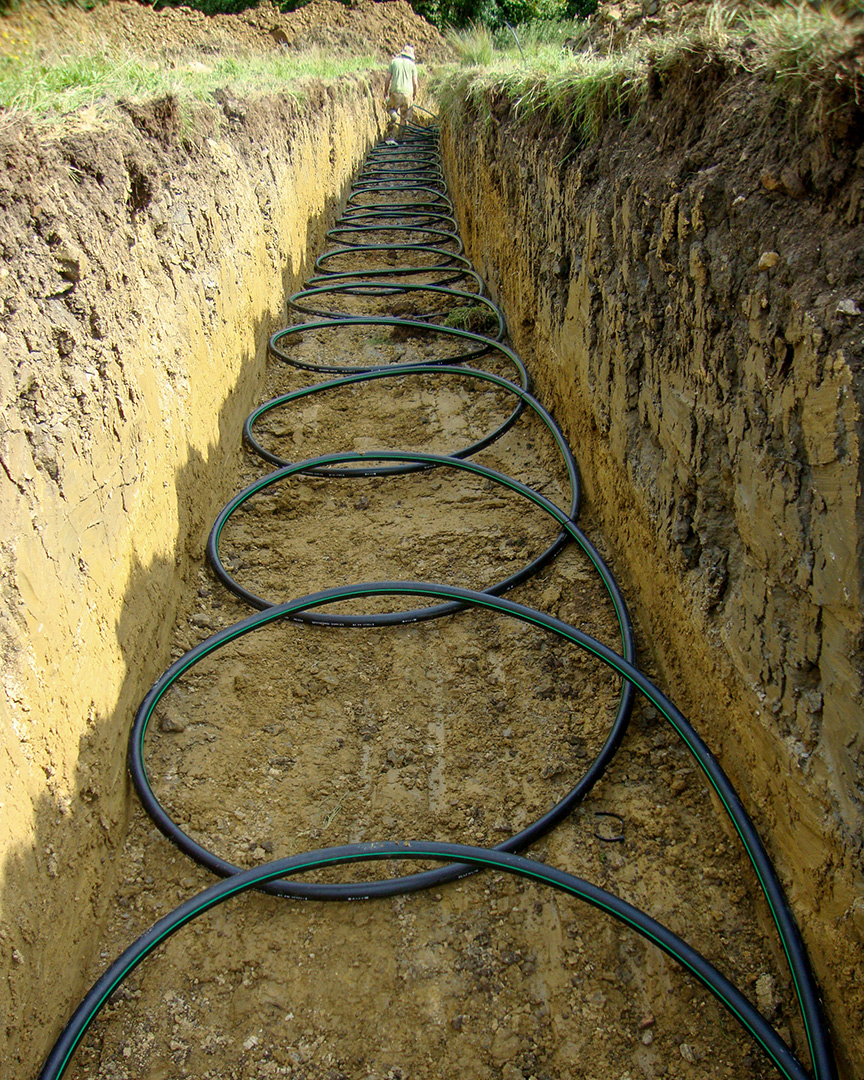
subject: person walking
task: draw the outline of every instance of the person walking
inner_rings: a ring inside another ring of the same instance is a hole
[[[411,120],[413,103],[419,87],[414,49],[411,44],[406,44],[401,53],[393,58],[389,67],[384,89],[384,95],[387,109],[389,113],[389,122],[385,140],[388,145],[397,145],[396,130],[398,123],[400,139],[404,136],[405,126]]]

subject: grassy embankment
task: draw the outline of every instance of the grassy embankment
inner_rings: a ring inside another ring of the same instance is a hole
[[[813,8],[803,0],[767,4],[718,0],[708,5],[695,5],[685,27],[656,36],[639,29],[578,21],[536,22],[493,33],[483,25],[447,35],[462,64],[438,69],[433,88],[445,111],[466,106],[482,118],[491,119],[493,104],[509,103],[513,117],[540,115],[567,131],[592,139],[609,118],[635,116],[654,83],[682,65],[694,71],[710,59],[772,79],[790,108],[805,103],[810,116],[822,124],[843,101],[864,102],[861,56],[864,51],[864,0]],[[382,62],[370,55],[338,56],[316,48],[303,52],[252,53],[241,51],[203,58],[199,51],[152,53],[96,42],[55,53],[18,29],[12,36],[0,16],[0,115],[24,116],[45,125],[84,113],[90,121],[110,114],[118,101],[139,101],[171,95],[180,103],[212,101],[213,90],[226,87],[238,99],[282,92],[303,97],[303,83],[310,79],[333,81],[346,74],[380,68]]]
[[[211,102],[214,89],[227,89],[238,99],[286,92],[302,99],[304,83],[312,79],[331,82],[347,74],[382,68],[382,61],[370,55],[337,56],[316,47],[297,52],[275,49],[267,53],[225,50],[221,55],[203,57],[198,50],[143,51],[96,41],[57,51],[38,42],[36,33],[18,28],[12,31],[0,16],[0,116],[24,117],[41,125],[50,125],[83,115],[93,123],[109,117],[119,101],[135,102],[173,96],[180,106],[194,102]]]
[[[459,111],[466,106],[482,120],[492,121],[494,108],[506,102],[514,119],[542,116],[563,131],[571,131],[586,139],[594,138],[608,119],[633,117],[648,98],[650,89],[675,70],[697,71],[711,61],[770,80],[789,109],[804,108],[809,119],[823,126],[843,103],[864,104],[864,77],[860,60],[864,51],[864,4],[823,5],[818,11],[805,2],[747,3],[718,0],[696,8],[684,27],[655,36],[635,25],[629,34],[627,28],[608,25],[601,30],[587,23],[536,23],[492,35],[484,26],[450,35],[450,42],[461,59],[461,67],[438,76],[434,87],[443,110]]]

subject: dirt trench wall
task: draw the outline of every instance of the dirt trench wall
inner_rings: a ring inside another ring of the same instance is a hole
[[[80,127],[52,139],[13,125],[2,129],[0,305],[0,503],[4,692],[0,770],[0,952],[4,977],[0,982],[0,1074],[31,1077],[82,992],[81,972],[98,939],[100,916],[113,888],[113,861],[126,816],[125,740],[136,705],[166,661],[175,599],[191,566],[201,565],[206,532],[226,497],[219,475],[227,435],[232,449],[261,375],[268,334],[284,322],[284,296],[308,274],[307,252],[318,249],[351,177],[378,132],[380,87],[349,79],[334,88],[312,87],[300,102],[287,98],[248,104],[221,95],[221,109],[179,109],[170,101],[124,112],[107,128]]]
[[[603,519],[634,606],[668,688],[718,753],[776,857],[822,981],[848,1076],[862,1074],[864,897],[861,880],[864,725],[862,721],[862,357],[864,353],[864,295],[861,290],[863,167],[859,120],[822,138],[795,137],[764,87],[732,81],[714,101],[701,93],[698,103],[671,89],[637,123],[609,126],[599,145],[582,148],[536,124],[515,121],[501,103],[491,124],[467,112],[447,124],[444,141],[448,175],[468,253],[506,311],[511,334],[576,450],[592,505]]]

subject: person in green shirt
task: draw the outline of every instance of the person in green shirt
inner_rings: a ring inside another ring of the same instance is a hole
[[[390,63],[384,89],[384,95],[387,109],[389,113],[389,121],[386,137],[387,145],[397,145],[396,130],[398,123],[400,139],[404,134],[405,126],[411,119],[413,102],[419,88],[414,48],[408,43],[399,55],[394,57]]]

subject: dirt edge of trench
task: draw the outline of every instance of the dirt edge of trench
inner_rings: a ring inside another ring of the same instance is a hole
[[[0,1059],[15,1076],[35,1075],[63,1017],[85,989],[82,982],[111,893],[129,804],[124,761],[129,715],[167,659],[179,583],[197,563],[213,516],[227,496],[220,470],[260,386],[269,334],[284,321],[284,297],[308,275],[307,254],[320,248],[356,169],[379,133],[381,88],[374,77],[308,87],[301,103],[289,96],[242,103],[223,95],[220,107],[180,113],[171,100],[127,108],[115,124],[95,130],[82,126],[47,139],[14,122],[3,125],[0,200],[3,209],[0,343],[4,356],[0,387],[0,515],[5,523],[2,551],[4,683],[0,919],[5,976],[0,987],[0,1009],[5,1018]],[[166,296],[176,317],[166,320]]]
[[[861,656],[861,292],[856,260],[862,241],[861,123],[854,105],[838,111],[835,129],[814,131],[784,111],[770,85],[741,74],[692,81],[684,72],[632,124],[609,124],[596,145],[580,146],[537,117],[527,122],[493,101],[493,124],[467,108],[444,127],[445,158],[467,252],[506,312],[513,342],[535,373],[543,400],[560,419],[582,465],[590,503],[614,548],[651,654],[671,693],[697,725],[737,785],[779,865],[825,992],[846,1076],[862,1073],[864,890],[861,874],[862,801]]]

